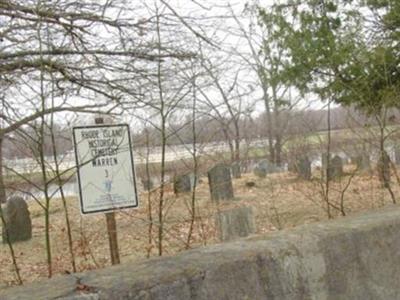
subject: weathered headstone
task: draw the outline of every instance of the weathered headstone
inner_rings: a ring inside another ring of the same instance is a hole
[[[300,178],[307,180],[310,180],[312,175],[311,170],[311,161],[307,158],[309,157],[304,156],[304,157],[299,158],[296,164],[296,170]]]
[[[367,171],[371,169],[370,158],[368,154],[366,153],[362,153],[362,154],[352,158],[351,162],[356,165],[358,170],[363,171]]]
[[[382,183],[384,187],[388,187],[390,184],[391,175],[390,162],[390,158],[386,151],[383,151],[383,152],[380,157],[378,163],[378,173],[379,178]]]
[[[400,144],[399,146],[395,146],[394,155],[395,153],[394,157],[395,155],[395,161],[396,165],[400,165]]]
[[[291,158],[288,162],[287,167],[288,172],[297,173],[297,171],[296,160],[292,159]]]
[[[325,178],[326,178],[328,171],[328,160],[332,157],[326,153],[322,153],[321,156],[321,165],[322,177]]]
[[[195,185],[197,186],[200,182],[199,183],[199,178],[198,178],[199,176],[196,177],[194,173],[190,173],[189,175],[190,179],[191,189],[192,192],[195,187]]]
[[[23,241],[31,239],[32,235],[32,225],[30,215],[27,204],[23,198],[18,196],[14,196],[9,198],[6,203],[3,209],[4,219],[6,226],[2,230],[2,235],[3,243],[7,243],[7,239],[11,243],[19,241]]]
[[[268,160],[264,159],[265,160],[261,160],[256,166],[253,171],[256,176],[263,178],[268,174],[276,172],[276,167],[271,163]]]
[[[183,193],[192,191],[192,184],[190,174],[185,174],[183,175],[179,175],[174,177],[173,183],[174,191],[175,194]]]
[[[241,178],[241,167],[239,163],[240,162],[235,162],[233,163],[232,163],[231,167],[232,177],[236,179]]]
[[[343,153],[339,156],[342,160],[342,162],[344,165],[347,164],[351,163],[351,159],[350,156],[349,156],[345,153]]]
[[[252,208],[244,206],[240,207],[218,212],[216,216],[216,225],[220,240],[223,241],[227,241],[242,237],[245,237],[251,234],[256,232],[255,220]]]
[[[211,200],[215,201],[224,200],[228,200],[233,199],[234,195],[233,194],[233,189],[230,171],[228,167],[223,164],[218,164],[208,171],[208,178],[211,196]]]
[[[365,171],[370,170],[371,168],[371,161],[370,156],[366,153],[365,153],[361,155],[361,159],[358,167],[359,167],[360,170]]]
[[[341,157],[337,155],[330,160],[330,161],[327,171],[328,180],[331,180],[343,176],[343,162]]]
[[[4,203],[6,203],[6,192],[3,180],[1,180],[0,185],[0,205]],[[0,168],[2,168],[1,163],[0,164]],[[1,148],[1,143],[0,142],[0,146]],[[6,174],[1,175],[3,176]],[[0,148],[0,153],[1,151],[1,150]]]
[[[240,166],[241,164],[241,173],[248,173],[253,171],[254,165],[254,161],[251,159],[245,159],[247,160],[242,160]]]
[[[147,178],[149,179],[143,179],[141,180],[143,187],[144,190],[147,191],[151,190],[154,186],[153,181],[152,182],[151,178]]]

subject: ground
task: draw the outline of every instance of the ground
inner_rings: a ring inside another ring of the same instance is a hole
[[[196,198],[198,217],[195,222],[193,238],[190,245],[191,248],[218,242],[214,218],[216,211],[243,205],[253,206],[256,215],[257,233],[265,233],[327,219],[326,203],[321,196],[321,183],[316,173],[312,181],[305,181],[297,178],[295,174],[287,173],[271,174],[265,178],[258,178],[251,174],[243,174],[242,178],[233,180],[235,196],[234,201],[223,203],[218,205],[210,201],[207,179],[203,177],[197,189]],[[122,211],[116,214],[121,259],[122,263],[144,259],[148,256],[157,256],[157,221],[158,191],[156,190],[150,194],[144,192],[140,196],[140,208]],[[73,245],[78,271],[104,267],[110,264],[105,216],[101,214],[81,216],[77,198],[68,198],[67,201],[73,233]],[[345,215],[350,215],[362,211],[374,209],[392,203],[389,193],[384,189],[374,173],[360,173],[353,177],[350,185],[345,189],[351,176],[347,175],[340,179],[332,182],[330,188],[330,200],[334,207],[339,208],[342,201]],[[33,226],[33,237],[30,241],[13,244],[23,281],[28,283],[47,276],[47,271],[44,228],[44,211],[36,202],[30,201],[29,205]],[[191,198],[191,193],[175,197],[169,185],[167,189],[164,213],[166,219],[165,230],[165,238],[163,247],[164,255],[171,255],[185,250],[190,221],[189,205]],[[53,199],[51,203],[51,243],[54,275],[72,272],[64,211],[61,199]],[[15,274],[9,250],[6,244],[0,244],[0,289],[16,283]],[[153,223],[152,242],[149,244],[149,218],[148,201],[149,195],[151,199]],[[400,186],[393,175],[392,184],[395,196],[400,194]],[[331,208],[332,217],[341,217],[342,213],[335,208]],[[246,182],[255,181],[255,186],[250,188],[246,186]],[[347,166],[348,175],[353,172],[352,166]]]

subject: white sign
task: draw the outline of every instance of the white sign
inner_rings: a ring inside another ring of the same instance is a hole
[[[128,124],[118,125],[101,125],[78,127],[73,128],[73,135],[75,150],[81,210],[83,214],[102,212],[119,209],[137,207],[138,205],[136,185],[129,128]]]

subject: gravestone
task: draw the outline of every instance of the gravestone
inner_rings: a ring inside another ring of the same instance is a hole
[[[363,171],[367,171],[371,169],[370,158],[368,154],[366,153],[364,153],[360,155],[353,158],[352,159],[352,163],[355,164],[356,164],[358,170]]]
[[[254,167],[254,160],[251,159],[241,160],[241,173],[248,173],[253,171]]]
[[[360,170],[364,171],[372,169],[371,168],[371,163],[370,156],[366,153],[365,153],[361,155],[361,159],[358,166]]]
[[[332,159],[331,158],[331,155],[327,153],[322,153],[321,156],[321,165],[322,177],[324,177],[324,179],[327,175],[328,160]]]
[[[307,158],[309,157],[303,157],[299,158],[296,164],[296,170],[300,178],[307,180],[310,180],[312,175],[311,170],[311,161]]]
[[[357,165],[358,165],[361,158],[361,155],[352,155],[350,159],[350,164]]]
[[[253,171],[256,176],[263,178],[265,178],[267,174],[268,174],[276,172],[276,167],[271,163],[268,160],[264,159],[265,160],[261,160],[256,166]]]
[[[350,155],[349,157],[346,153],[342,153],[342,155],[338,157],[341,157],[342,161],[342,162],[345,166],[345,164],[350,164],[351,162],[351,160]]]
[[[6,226],[2,230],[2,235],[3,243],[7,243],[7,237],[9,242],[13,243],[13,242],[29,240],[32,236],[32,225],[30,215],[27,204],[23,198],[18,196],[14,196],[9,198],[6,203],[3,209],[4,219]]]
[[[396,165],[400,165],[400,146],[395,146],[394,155],[395,153],[394,157],[395,155],[395,163]]]
[[[199,175],[198,177],[197,175],[197,179],[194,173],[190,173],[189,176],[190,177],[191,191],[193,191],[195,187],[195,185],[197,186],[200,182],[199,178],[198,180]]]
[[[234,195],[233,194],[233,189],[230,171],[228,167],[223,164],[218,164],[208,171],[208,178],[211,196],[211,200],[215,201],[224,200],[228,200],[233,199]]]
[[[232,163],[231,167],[232,177],[236,179],[241,178],[241,167],[239,163],[240,162],[235,162],[233,163]]]
[[[253,209],[250,207],[243,206],[241,207],[235,208],[219,212],[216,215],[216,225],[219,237],[221,241],[228,241],[233,240],[237,238],[244,237],[256,232],[255,217],[254,219]]]
[[[343,176],[343,162],[341,157],[337,155],[336,154],[330,161],[329,165],[327,169],[327,176],[328,180],[331,180]]]
[[[328,158],[329,160],[331,156],[332,155],[328,155],[328,153],[325,153],[321,154],[321,164],[323,169],[326,169],[327,167]]]
[[[183,193],[192,191],[192,180],[190,174],[186,174],[182,175],[174,176],[173,185],[175,194]]]
[[[153,182],[150,178],[148,179],[143,179],[141,180],[143,187],[144,190],[146,191],[150,191],[154,186]]]
[[[377,164],[378,170],[378,175],[380,180],[384,187],[389,187],[390,183],[391,176],[390,163],[390,158],[386,151],[383,151],[382,155],[379,157],[378,166]]]
[[[288,172],[295,173],[297,173],[297,169],[296,162],[294,159],[290,159],[287,165],[287,168]]]

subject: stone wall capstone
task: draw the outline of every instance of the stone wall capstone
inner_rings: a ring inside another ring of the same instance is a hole
[[[331,221],[300,226],[293,229],[249,237],[232,242],[203,247],[183,252],[171,257],[153,258],[94,271],[70,275],[56,276],[52,279],[0,291],[0,300],[81,300],[85,299],[164,300],[186,299],[197,300],[222,299],[281,300],[321,299],[363,299],[378,300],[399,299],[400,291],[400,256],[398,252],[400,248],[400,208],[395,205],[388,208],[356,216],[341,218]],[[88,287],[88,292],[78,288],[78,283]]]

